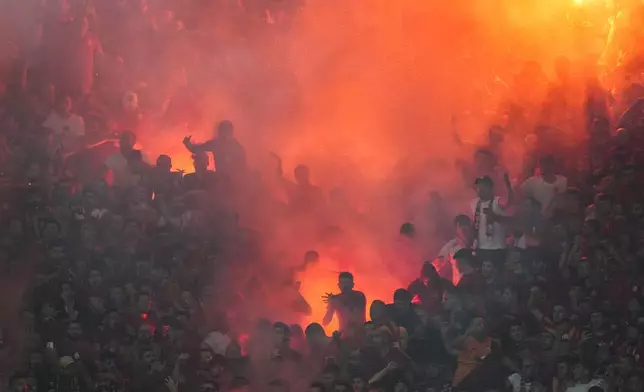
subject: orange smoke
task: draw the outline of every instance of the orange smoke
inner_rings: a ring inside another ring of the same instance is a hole
[[[395,236],[391,234],[404,220],[420,224],[429,220],[425,206],[430,192],[441,192],[449,210],[464,211],[462,201],[471,195],[457,179],[455,158],[469,159],[472,151],[455,143],[450,119],[460,118],[460,138],[476,144],[484,143],[488,126],[494,122],[505,126],[506,113],[500,109],[513,104],[538,112],[549,83],[556,82],[554,60],[563,55],[569,58],[576,85],[575,104],[583,101],[585,79],[599,68],[600,80],[609,88],[620,77],[616,70],[633,52],[626,43],[633,37],[625,30],[642,31],[642,22],[621,17],[631,9],[629,1],[593,0],[545,0],[399,1],[381,0],[337,2],[311,0],[290,27],[271,26],[243,34],[220,25],[210,38],[219,45],[215,56],[196,44],[182,47],[183,59],[187,59],[189,84],[198,92],[198,111],[204,114],[198,125],[170,128],[160,127],[141,136],[141,142],[150,153],[173,155],[175,168],[191,170],[190,156],[180,143],[184,136],[193,135],[196,142],[209,139],[213,123],[227,118],[235,123],[237,136],[247,149],[251,166],[264,169],[269,150],[281,155],[287,175],[298,162],[310,165],[313,182],[326,188],[341,186],[355,207],[369,217],[368,227],[352,227],[363,234],[348,246],[362,250],[351,256],[324,254],[317,271],[306,272],[301,292],[314,310],[308,321],[321,321],[326,309],[321,297],[328,292],[337,292],[337,272],[344,270],[354,273],[357,289],[363,291],[369,300],[380,299],[389,302],[395,289],[408,284],[392,276],[389,268],[396,267],[396,260],[385,260],[381,255]],[[512,178],[517,176],[526,143],[535,123],[527,123],[506,141],[506,147],[517,159],[510,168]],[[571,138],[583,139],[583,127],[577,126],[570,131]],[[527,63],[538,65],[531,75],[520,77]],[[337,329],[337,319],[327,330]],[[209,62],[216,56],[216,70]]]
[[[322,256],[318,264],[311,267],[303,273],[300,279],[302,285],[300,291],[302,295],[312,307],[312,314],[301,321],[304,327],[310,323],[316,322],[321,324],[327,309],[322,297],[328,293],[339,294],[338,283],[338,276],[339,272],[347,271],[353,274],[355,282],[355,290],[362,291],[367,299],[367,320],[370,305],[373,300],[381,300],[388,303],[393,301],[393,292],[400,287],[406,287],[408,282],[403,282],[398,278],[389,274],[383,260],[368,257],[366,253],[361,256],[347,260],[340,260],[329,257]],[[325,329],[328,335],[339,328],[337,316]]]

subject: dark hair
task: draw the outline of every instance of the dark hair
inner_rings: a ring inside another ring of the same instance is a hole
[[[412,223],[406,222],[401,225],[399,232],[400,234],[401,235],[409,237],[413,236],[416,232],[415,227]]]
[[[319,382],[314,382],[310,384],[309,388],[312,389],[316,388],[322,391],[326,390],[325,389],[324,384],[323,384]]]
[[[467,226],[471,226],[472,222],[469,216],[461,214],[455,217],[454,222],[454,223],[456,227]]]
[[[394,301],[400,300],[401,301],[407,301],[411,302],[412,298],[410,294],[407,290],[403,288],[398,288],[394,293]]]
[[[464,259],[468,261],[469,261],[473,258],[473,254],[471,249],[464,248],[464,249],[457,250],[453,256],[454,259]]]
[[[312,261],[316,261],[319,260],[319,256],[320,257],[318,252],[314,250],[310,250],[306,252],[304,256],[304,260],[308,262]]]
[[[352,274],[350,272],[344,271],[345,272],[340,272],[339,277],[339,279],[347,279],[354,280],[354,278]]]
[[[436,277],[438,273],[437,273],[436,269],[432,263],[427,261],[425,262],[424,262],[422,267],[421,272],[422,277],[428,278],[432,278]]]
[[[218,130],[229,129],[234,129],[234,126],[232,122],[228,120],[223,120],[218,123],[217,128]]]
[[[322,326],[318,323],[311,323],[306,327],[305,332],[304,332],[307,337],[311,336],[315,334],[324,334],[325,332]]]

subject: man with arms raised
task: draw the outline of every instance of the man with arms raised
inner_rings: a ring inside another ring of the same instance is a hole
[[[340,331],[348,331],[351,325],[361,325],[365,323],[366,297],[362,292],[354,290],[354,279],[352,274],[348,272],[340,272],[338,286],[340,290],[340,294],[333,294],[329,293],[323,297],[328,304],[326,313],[323,319],[323,325],[328,325],[336,314],[340,325]]]

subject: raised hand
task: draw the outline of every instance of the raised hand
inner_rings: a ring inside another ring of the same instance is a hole
[[[179,390],[178,386],[179,386],[177,381],[170,377],[167,377],[164,382],[169,391],[170,392],[178,392]]]
[[[326,293],[323,297],[322,295],[323,302],[328,304],[328,303],[332,302],[336,295],[331,293]]]
[[[183,144],[186,145],[191,144],[191,140],[192,136],[185,136],[183,140]]]

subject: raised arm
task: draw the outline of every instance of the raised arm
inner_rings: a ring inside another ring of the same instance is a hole
[[[203,152],[205,151],[210,152],[213,152],[212,141],[207,141],[203,143],[193,143],[191,140],[192,136],[188,136],[184,138],[183,142],[184,146],[192,153]]]
[[[514,205],[515,201],[515,194],[512,185],[511,180],[508,173],[506,172],[503,177],[504,177],[504,183],[506,187],[508,197],[506,203],[503,207],[508,208]]]
[[[326,326],[330,324],[334,316],[335,312],[335,308],[333,298],[333,294],[326,294],[323,298],[326,303],[327,301],[327,309],[322,321],[322,325]]]

